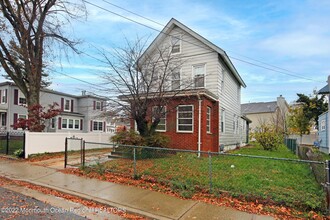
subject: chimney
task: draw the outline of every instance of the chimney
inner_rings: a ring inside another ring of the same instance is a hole
[[[86,90],[83,90],[82,92],[82,96],[85,96],[86,94]]]

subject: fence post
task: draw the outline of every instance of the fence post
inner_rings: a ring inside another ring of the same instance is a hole
[[[26,133],[24,131],[23,136],[23,154],[25,159],[25,146],[26,140],[25,142],[26,137]]]
[[[327,208],[329,212],[330,210],[330,160],[326,160],[326,183],[325,188],[326,186],[327,204]]]
[[[82,141],[82,165],[84,169],[85,166],[85,140],[81,139]]]
[[[10,138],[9,133],[7,130],[6,139],[6,155],[10,154],[9,153],[9,140]]]
[[[67,164],[67,157],[68,143],[68,139],[66,136],[65,141],[65,156],[64,160],[65,158],[64,164],[64,168],[66,168]]]
[[[209,181],[210,193],[212,193],[212,157],[210,151],[208,152],[209,162]]]
[[[136,167],[136,149],[134,145],[133,150],[133,164],[134,172],[134,176],[133,176],[135,180],[137,178]]]

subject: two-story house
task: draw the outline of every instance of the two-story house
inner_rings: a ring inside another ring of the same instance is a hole
[[[106,99],[100,97],[88,95],[84,91],[81,96],[77,96],[52,90],[48,89],[42,89],[40,93],[40,104],[45,107],[55,102],[58,104],[61,111],[59,115],[51,119],[46,125],[45,131],[50,132],[105,132],[106,127],[105,119],[99,117],[105,110],[105,105]],[[26,99],[22,93],[14,83],[10,82],[4,82],[0,84],[0,130],[7,131],[13,130],[15,129],[11,126],[16,123],[19,118],[27,118],[28,116],[26,105]]]
[[[159,48],[171,47],[170,54],[175,59],[176,57],[184,60],[181,64],[180,69],[166,82],[172,84],[166,92],[171,100],[163,107],[164,113],[156,130],[170,137],[171,142],[170,147],[175,148],[219,152],[220,146],[224,146],[225,150],[246,143],[246,133],[248,119],[241,117],[241,87],[247,87],[224,50],[215,45],[175,19],[171,19],[169,22],[146,50],[143,56],[149,56]],[[191,85],[183,87],[182,84],[187,81],[191,81]],[[150,115],[156,106],[149,105]],[[172,97],[173,93],[178,93]],[[135,126],[132,122],[131,126]]]

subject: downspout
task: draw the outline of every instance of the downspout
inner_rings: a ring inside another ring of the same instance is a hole
[[[200,97],[199,93],[197,94],[198,98],[198,105],[199,103],[198,110],[199,108],[198,112],[199,110],[198,115],[199,113],[198,118],[198,157],[200,157],[201,145],[201,115],[202,99]]]

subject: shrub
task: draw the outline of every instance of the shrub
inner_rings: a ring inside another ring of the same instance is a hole
[[[274,126],[268,125],[261,125],[261,127],[257,128],[257,129],[253,134],[253,136],[256,140],[263,148],[265,150],[277,150],[277,149],[283,142],[283,135],[275,130]]]
[[[166,148],[168,145],[170,140],[168,139],[170,138],[164,135],[159,133],[155,133],[155,134],[147,138],[146,137],[146,142],[147,146],[153,147]]]
[[[111,138],[112,141],[115,142],[119,144],[128,145],[141,146],[145,145],[145,143],[144,138],[137,133],[133,130],[128,130],[130,131],[120,131],[113,136]]]
[[[13,154],[17,157],[20,158],[22,158],[24,157],[24,153],[23,149],[19,149],[15,151],[14,152]]]

